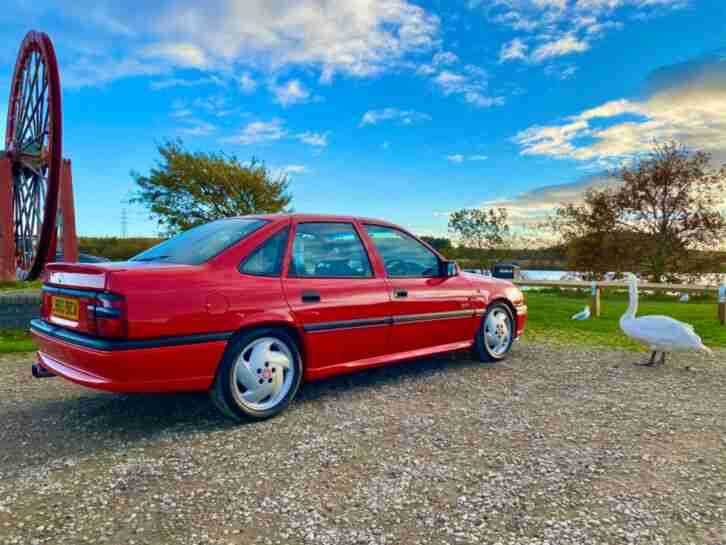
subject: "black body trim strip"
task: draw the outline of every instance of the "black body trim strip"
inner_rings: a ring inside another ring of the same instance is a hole
[[[63,288],[51,286],[44,285],[42,287],[42,291],[48,293],[55,294],[72,296],[77,297],[94,298],[104,292],[100,291],[79,289]]]
[[[311,324],[303,326],[304,331],[309,333],[314,332],[353,328],[366,327],[404,323],[411,323],[421,321],[439,320],[472,317],[474,316],[474,310],[465,310],[463,311],[451,311],[397,316],[365,319],[325,322]]]
[[[303,326],[304,332],[313,332],[352,328],[377,326],[382,325],[388,325],[392,323],[392,319],[389,317],[382,318],[362,319],[316,323]]]
[[[393,324],[402,323],[408,323],[420,321],[440,320],[470,317],[474,316],[474,310],[465,310],[463,311],[450,311],[421,314],[394,316],[393,319]]]
[[[30,326],[31,331],[45,335],[73,344],[102,351],[117,351],[175,346],[229,340],[235,332],[206,333],[189,335],[136,340],[114,340],[98,338],[59,327],[39,319],[33,319]]]

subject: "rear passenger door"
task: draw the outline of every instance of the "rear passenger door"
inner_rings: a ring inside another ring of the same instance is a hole
[[[364,229],[382,260],[386,272],[388,288],[390,294],[393,325],[391,332],[391,353],[412,351],[453,344],[473,341],[478,321],[474,313],[474,290],[470,282],[462,276],[440,277],[440,258],[422,243],[404,231],[388,226],[364,223]]]
[[[307,364],[306,374],[314,374],[320,368],[346,364],[383,355],[387,350],[390,319],[387,315],[389,300],[385,279],[377,277],[356,225],[346,222],[317,222],[298,222],[295,227],[283,284],[287,300],[304,332]]]

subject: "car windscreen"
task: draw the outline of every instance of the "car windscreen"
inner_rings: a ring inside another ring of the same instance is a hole
[[[266,220],[246,218],[232,218],[219,220],[190,229],[163,242],[131,258],[130,261],[174,263],[178,264],[197,265],[201,264],[243,239],[266,224]]]

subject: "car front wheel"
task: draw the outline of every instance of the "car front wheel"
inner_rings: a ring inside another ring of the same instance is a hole
[[[265,328],[251,331],[241,334],[232,340],[225,353],[210,393],[214,403],[223,414],[235,420],[269,418],[281,412],[293,399],[300,385],[302,376],[302,364],[296,341],[285,330],[274,328]]]
[[[515,335],[514,319],[510,310],[504,303],[494,303],[486,311],[476,336],[475,353],[481,362],[493,362],[505,359],[512,345]]]

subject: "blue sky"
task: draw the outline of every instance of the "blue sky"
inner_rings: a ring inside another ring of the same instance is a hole
[[[0,108],[6,108],[10,76],[22,35],[31,28],[46,31],[56,43],[63,88],[64,154],[73,160],[78,226],[83,235],[119,235],[122,208],[128,209],[130,235],[153,235],[156,227],[141,210],[122,204],[133,188],[130,170],[147,171],[156,158],[155,142],[179,136],[193,150],[224,150],[245,160],[254,155],[276,170],[285,169],[292,178],[293,206],[297,211],[365,215],[396,221],[421,234],[446,234],[447,213],[461,207],[502,205],[508,207],[516,225],[530,225],[558,203],[576,201],[584,188],[611,183],[605,172],[648,147],[654,139],[675,138],[726,160],[726,3],[713,1],[683,0],[476,0],[462,1],[368,0],[332,1],[234,0],[140,2],[30,2],[11,0],[0,16]]]

